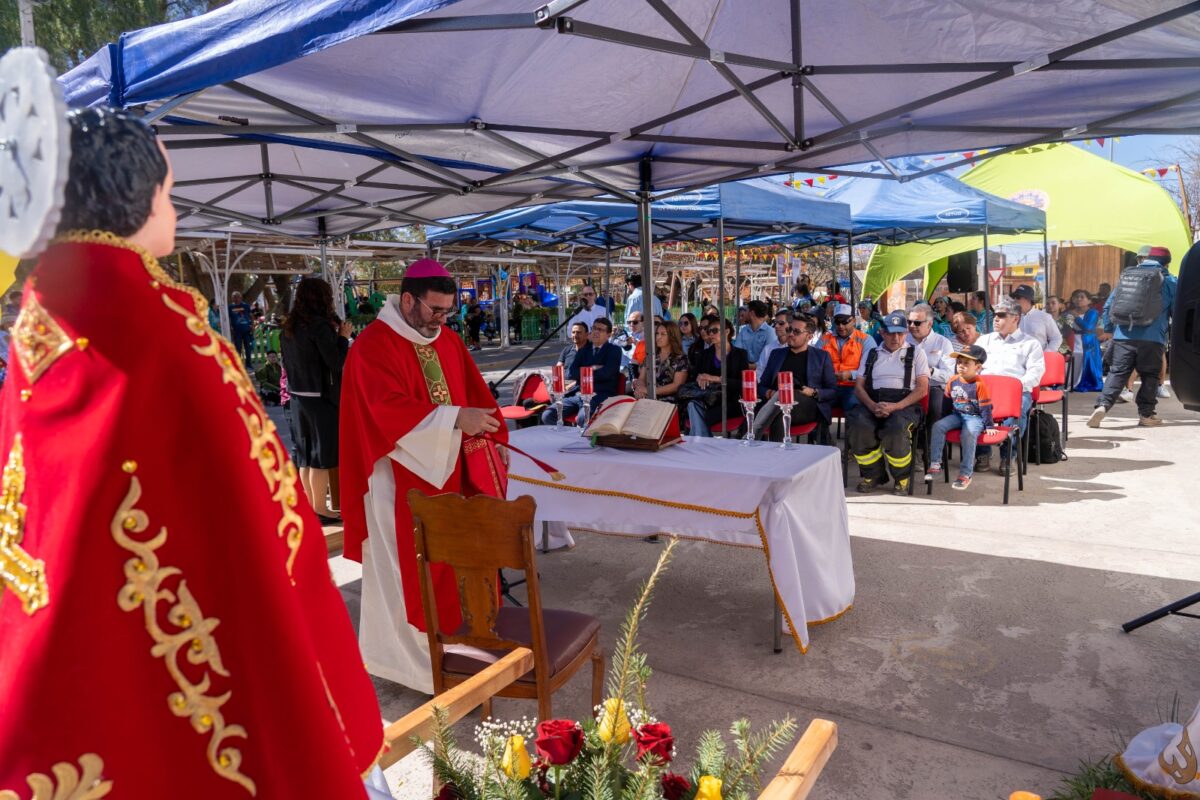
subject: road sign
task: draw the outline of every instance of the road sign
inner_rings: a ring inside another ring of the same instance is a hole
[[[994,285],[999,284],[1004,274],[1004,267],[989,267],[987,271],[990,282]]]

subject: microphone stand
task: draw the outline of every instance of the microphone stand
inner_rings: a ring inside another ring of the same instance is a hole
[[[499,399],[498,387],[511,377],[528,359],[553,338],[580,312],[587,310],[585,305],[581,303],[578,307],[572,310],[561,323],[548,334],[498,380],[488,382],[488,387],[495,398]]]

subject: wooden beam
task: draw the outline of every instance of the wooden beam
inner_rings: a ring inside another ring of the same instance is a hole
[[[417,748],[411,741],[415,736],[423,741],[429,739],[433,732],[433,710],[435,706],[446,709],[449,723],[453,724],[501,690],[514,682],[534,668],[533,652],[527,648],[517,648],[467,681],[444,692],[385,728],[385,751],[378,764],[384,770]]]
[[[823,768],[837,745],[837,728],[835,723],[821,719],[814,719],[777,774],[759,796],[758,800],[804,800],[812,790]]]

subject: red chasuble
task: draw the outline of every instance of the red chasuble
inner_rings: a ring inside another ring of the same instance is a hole
[[[380,713],[343,600],[331,579],[322,532],[270,420],[232,347],[209,328],[204,298],[173,284],[152,258],[110,234],[77,234],[48,250],[26,286],[0,406],[0,456],[3,466],[0,512],[0,788],[26,798],[38,774],[72,797],[69,779],[108,787],[87,797],[172,798],[364,798],[363,778],[383,747]]]
[[[492,409],[502,428],[491,436],[495,441],[507,442],[507,429],[492,395],[461,339],[444,327],[431,345],[415,345],[378,319],[359,334],[351,348],[344,368],[340,412],[340,471],[345,557],[361,562],[363,543],[367,536],[365,505],[369,478],[377,461],[392,452],[398,442],[441,405]],[[403,593],[408,622],[419,630],[426,631],[417,572],[412,516],[407,501],[407,492],[415,488],[429,495],[452,492],[505,497],[507,477],[492,440],[464,437],[458,461],[444,487],[433,486],[391,459],[396,491],[395,528]],[[430,566],[442,630],[456,630],[461,623],[460,601],[452,569],[436,563]],[[443,381],[436,380],[439,366]]]

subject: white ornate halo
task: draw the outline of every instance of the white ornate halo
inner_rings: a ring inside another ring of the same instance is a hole
[[[0,59],[0,249],[19,258],[38,255],[53,235],[60,217],[70,158],[70,136],[62,90],[44,52],[38,48],[13,48]]]

